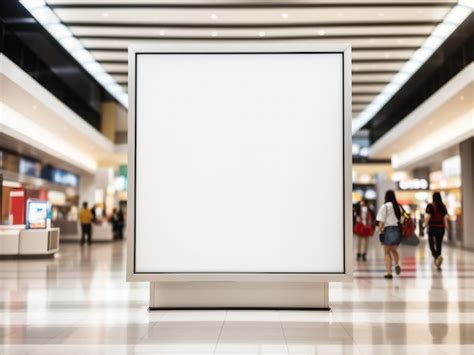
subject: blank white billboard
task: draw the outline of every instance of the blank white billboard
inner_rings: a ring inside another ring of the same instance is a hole
[[[129,186],[133,200],[133,274],[190,273],[285,273],[332,274],[345,273],[345,235],[346,219],[344,139],[344,52],[200,53],[166,53],[148,52],[135,54],[134,93],[133,186]]]

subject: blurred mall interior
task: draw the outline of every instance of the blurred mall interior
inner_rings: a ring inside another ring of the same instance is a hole
[[[0,9],[0,354],[169,354],[174,353],[311,354],[474,354],[474,28],[473,1],[341,0],[248,1],[235,0],[1,0]],[[357,240],[354,236],[353,281],[329,283],[330,311],[278,309],[148,310],[149,284],[126,281],[128,176],[128,45],[139,43],[209,43],[248,41],[259,43],[349,43],[352,47],[352,204],[355,212],[362,199],[375,213],[384,203],[385,192],[391,189],[416,224],[419,246],[402,244],[399,249],[402,274],[386,281],[384,255],[377,233],[369,239],[365,262],[356,257]],[[441,271],[433,264],[424,218],[433,193],[440,192],[447,210],[448,226],[443,242],[444,263]],[[84,201],[92,212],[92,245],[81,245],[80,212]]]

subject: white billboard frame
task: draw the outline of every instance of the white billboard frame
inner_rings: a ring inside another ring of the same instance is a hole
[[[128,196],[127,237],[128,241],[127,260],[127,280],[141,282],[145,281],[156,282],[178,281],[183,282],[310,282],[352,281],[352,140],[351,123],[352,119],[351,96],[351,46],[346,44],[323,44],[313,41],[296,43],[267,43],[246,42],[224,43],[209,42],[189,43],[174,43],[151,45],[133,45],[129,47],[129,81],[128,162]],[[343,135],[343,205],[344,241],[344,272],[330,273],[219,273],[162,273],[136,272],[135,267],[135,223],[136,217],[135,213],[136,143],[136,59],[139,54],[156,54],[154,53],[193,54],[280,54],[337,53],[342,55],[342,62],[343,120],[336,123],[341,126],[341,135]]]

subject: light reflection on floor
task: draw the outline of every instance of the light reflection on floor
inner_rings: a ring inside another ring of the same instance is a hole
[[[217,354],[221,353],[272,354],[474,354],[474,253],[445,247],[445,263],[442,273],[432,267],[429,253],[424,241],[420,248],[402,247],[402,277],[389,281],[383,279],[383,254],[378,244],[373,239],[368,262],[355,263],[355,281],[351,284],[330,284],[331,312],[273,311],[187,311],[149,312],[147,308],[148,284],[125,283],[125,247],[122,243],[93,245],[81,248],[75,244],[62,244],[60,256],[53,260],[0,261],[0,354],[115,354],[188,353]]]

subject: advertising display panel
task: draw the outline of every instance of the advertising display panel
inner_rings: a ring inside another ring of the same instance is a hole
[[[47,227],[48,209],[48,202],[41,200],[27,200],[27,208],[26,229],[43,229]]]
[[[350,47],[343,45],[324,45],[310,43],[287,45],[230,44],[133,46],[129,51],[129,142],[128,231],[129,241],[128,280],[155,281],[230,280],[317,281],[346,280],[351,277],[352,224],[351,185]]]

